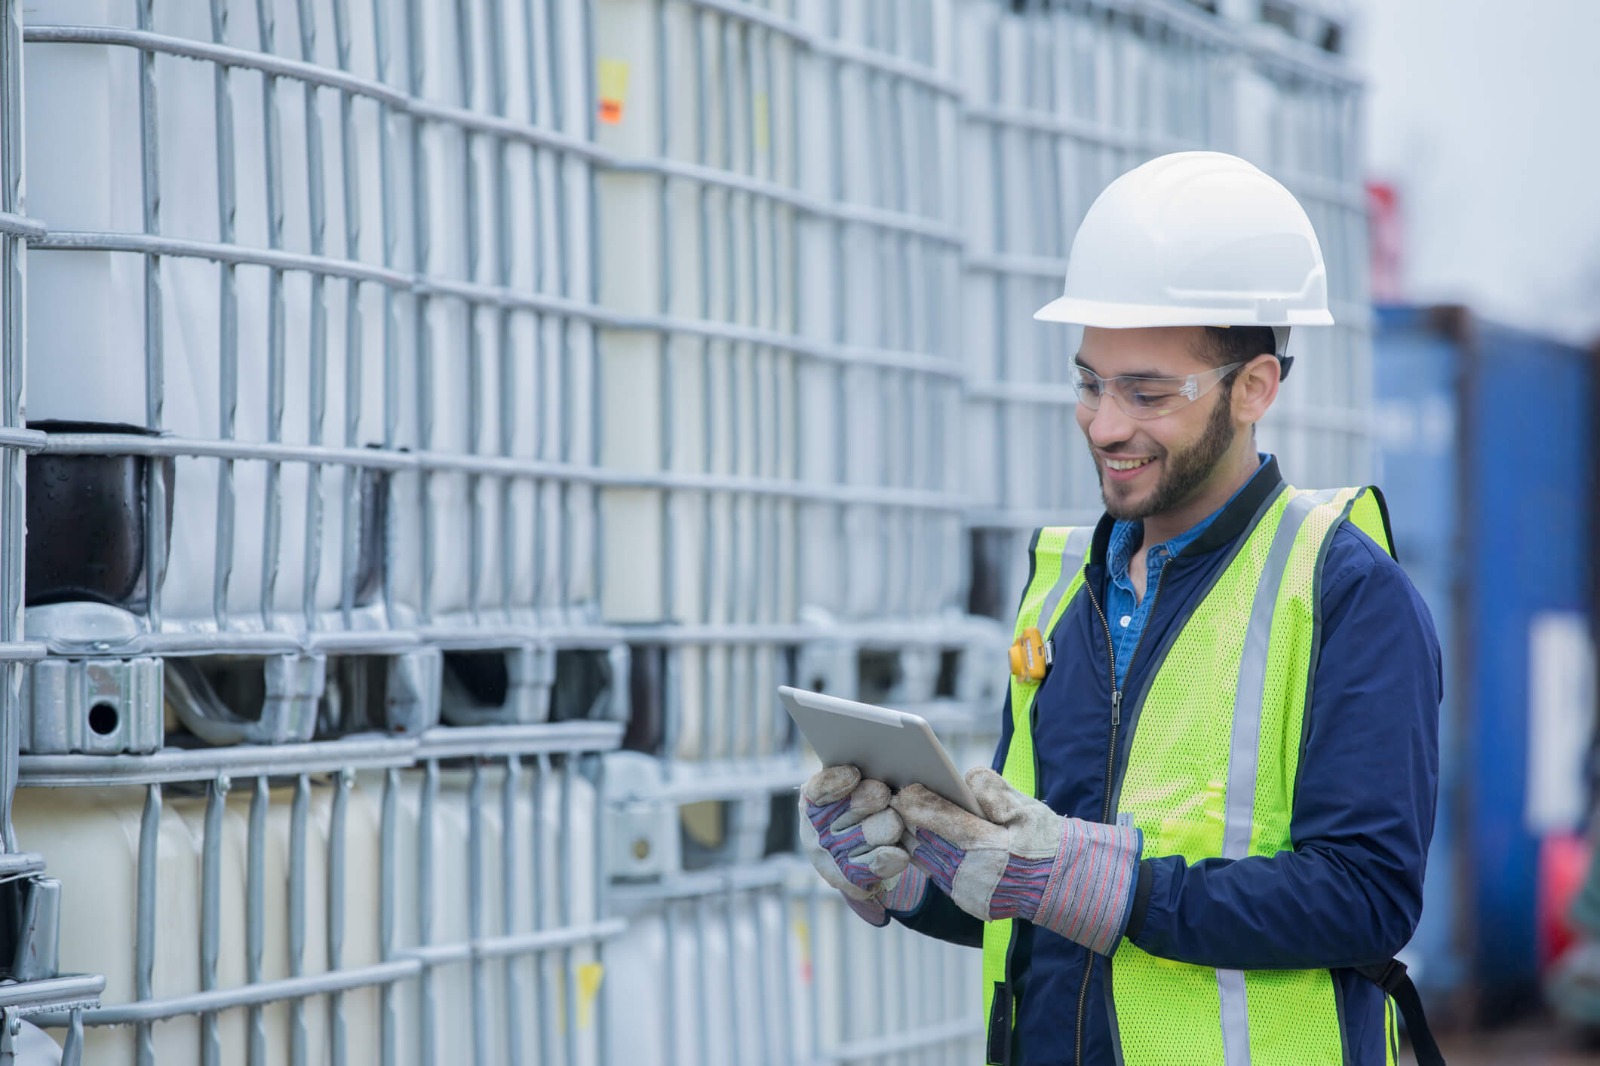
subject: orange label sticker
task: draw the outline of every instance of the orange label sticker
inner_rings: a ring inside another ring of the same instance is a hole
[[[630,72],[628,64],[620,60],[603,58],[598,61],[599,121],[608,124],[618,124],[622,121]]]

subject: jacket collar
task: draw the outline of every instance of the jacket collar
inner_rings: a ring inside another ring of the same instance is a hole
[[[1284,484],[1275,455],[1261,465],[1251,479],[1224,508],[1212,523],[1193,541],[1180,550],[1173,558],[1191,558],[1220,548],[1254,526],[1266,504],[1277,496]],[[1103,567],[1107,562],[1111,533],[1115,520],[1108,514],[1103,514],[1096,528],[1090,555],[1091,565]]]

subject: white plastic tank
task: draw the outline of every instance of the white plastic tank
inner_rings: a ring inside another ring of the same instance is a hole
[[[776,700],[776,689],[786,678],[783,649],[769,644],[693,645],[667,650],[673,661],[661,682],[669,688],[663,695],[673,726],[670,748],[662,753],[686,761],[763,757],[778,754],[787,735]]]
[[[62,972],[98,972],[106,975],[105,1007],[135,1000],[139,844],[146,789],[130,788],[18,789],[13,816],[20,843],[44,856],[52,875],[63,881],[60,945]],[[207,798],[173,795],[164,802],[159,832],[152,997],[159,999],[201,992],[204,839]],[[249,819],[254,786],[245,781],[227,795],[221,822],[217,989],[247,984]],[[344,968],[371,965],[380,959],[377,920],[379,826],[357,785],[348,802],[345,825]],[[264,876],[262,981],[289,977],[288,897],[292,788],[273,788],[269,794]],[[310,789],[307,819],[303,974],[327,971],[328,855],[333,788],[320,782]],[[376,1063],[378,1055],[378,992],[368,987],[343,994],[347,1062]],[[197,1015],[182,1015],[157,1023],[152,1030],[157,1062],[177,1064],[200,1062],[202,1022]],[[85,1062],[135,1063],[137,1034],[131,1027],[85,1029]],[[244,1062],[249,1053],[248,1011],[238,1007],[215,1015],[223,1062]],[[269,1061],[287,1061],[292,1036],[287,1002],[263,1007]],[[309,1047],[323,1049],[316,1061],[326,1061],[328,1042],[326,999],[306,1000],[303,1012]]]
[[[498,314],[453,297],[431,296],[420,324],[408,284],[392,294],[393,318],[387,314],[385,285],[331,278],[321,283],[322,326],[311,271],[292,267],[281,272],[281,309],[274,312],[272,271],[261,265],[222,266],[201,256],[167,254],[160,259],[161,430],[183,438],[336,445],[499,455],[504,405],[512,457],[588,464],[594,448],[590,330],[577,320],[522,311]],[[585,166],[521,143],[507,143],[504,176],[511,218],[500,219],[492,179],[501,176],[490,138],[470,138],[478,173],[478,260],[468,263],[465,171],[469,140],[452,121],[410,122],[359,94],[350,110],[351,157],[344,154],[340,93],[315,89],[317,173],[303,91],[291,74],[277,78],[270,139],[263,77],[240,67],[226,73],[231,150],[219,139],[216,67],[186,58],[155,56],[161,237],[272,249],[267,143],[275,145],[283,251],[513,289],[587,300],[589,188]],[[593,492],[513,478],[508,502],[519,537],[506,544],[498,534],[507,505],[498,480],[455,473],[398,476],[392,486],[393,571],[400,602],[448,616],[469,606],[471,555],[483,558],[478,605],[529,609],[595,601]],[[268,573],[276,571],[268,610],[299,615],[309,567],[316,567],[312,607],[326,612],[340,603],[344,502],[354,491],[341,466],[324,466],[316,491],[321,513],[308,549],[310,467],[300,460],[279,465],[276,522],[268,507],[269,465],[238,459],[225,486],[220,460],[179,458],[176,469],[171,567],[162,593],[165,618],[179,628],[211,620],[217,567],[229,570],[225,610],[234,617],[259,614]],[[29,44],[25,99],[30,130],[76,130],[71,136],[29,138],[30,213],[58,232],[143,233],[138,51],[99,44]],[[146,259],[136,253],[37,249],[29,261],[29,418],[151,426],[146,384]],[[544,41],[539,56],[512,55],[503,65],[508,118],[583,136],[585,92],[581,9],[571,2],[549,6],[559,40],[544,25],[525,35],[521,5],[506,5],[504,26],[471,25],[475,47]],[[495,109],[484,63],[463,99],[456,19],[446,7],[421,4],[422,97],[484,113]],[[378,69],[372,4],[350,6],[350,72],[407,90],[408,21],[404,4],[386,3],[391,67]],[[224,44],[302,59],[301,32],[295,5],[276,3],[272,47],[265,48],[256,18],[230,18]],[[28,23],[132,26],[134,4],[42,2],[28,8]],[[156,7],[156,32],[209,43],[214,37],[206,5]],[[338,69],[331,7],[316,8],[314,64]],[[506,274],[496,267],[496,234],[532,224],[542,239],[512,242]],[[282,359],[283,424],[274,431],[269,400],[274,347]],[[346,165],[360,216],[356,245],[346,246]],[[236,363],[236,402],[221,396],[229,352]],[[232,508],[232,538],[218,547],[218,514]],[[430,568],[422,568],[423,514],[432,523]],[[396,242],[393,262],[384,260],[385,213]],[[326,213],[316,243],[311,186]],[[314,376],[323,398],[320,431],[314,424]],[[225,221],[218,186],[226,186],[235,205]],[[558,223],[567,229],[564,263],[554,238]],[[386,415],[386,390],[399,399],[394,423]],[[469,544],[473,509],[480,515],[479,543]],[[390,204],[384,205],[384,166],[394,178]],[[276,531],[277,566],[263,562]],[[555,87],[564,103],[561,116],[549,110]],[[426,182],[412,182],[413,148]]]
[[[598,183],[605,207],[599,218],[602,303],[627,314],[668,316],[688,328],[606,330],[600,335],[604,359],[602,456],[607,465],[632,473],[793,480],[797,442],[808,432],[792,418],[794,353],[717,332],[728,326],[786,335],[794,328],[791,268],[794,209],[763,192],[648,172],[603,172]],[[632,0],[603,0],[595,7],[595,48],[604,120],[596,127],[599,144],[628,158],[686,164],[760,185],[792,185],[792,39],[722,12]],[[743,492],[620,487],[605,490],[605,618],[617,622],[789,620],[795,608],[794,571],[779,562],[795,542],[793,507]]]
[[[91,44],[38,43],[27,46],[25,99],[29,129],[74,131],[68,135],[28,138],[29,211],[57,232],[143,233],[138,51]],[[36,250],[29,260],[29,418],[150,426],[146,386],[145,257],[128,252]],[[161,428],[179,437],[215,440],[224,436],[225,405],[219,397],[223,361],[224,267],[202,258],[171,254],[161,259],[160,344],[163,367]],[[156,57],[161,236],[210,243],[221,241],[214,67],[187,59]],[[308,562],[319,567],[314,600],[323,610],[338,604],[344,482],[337,467],[325,468],[320,485],[322,535],[313,560],[306,559],[308,468],[290,462],[280,468],[278,526],[281,544],[272,608],[299,611]],[[163,593],[166,613],[177,625],[211,618],[217,534],[219,460],[178,460],[171,556],[187,564],[171,566]],[[231,438],[262,443],[269,439],[270,272],[262,266],[232,267],[232,347],[237,363],[237,400]],[[254,248],[268,248],[263,79],[237,69],[231,75],[233,241]],[[228,610],[239,616],[261,610],[266,524],[267,464],[240,460],[233,467],[234,508]],[[290,271],[282,285],[283,441],[311,443],[312,288],[308,274]],[[297,91],[284,82],[277,91],[284,249],[309,253],[306,114]],[[347,283],[324,282],[326,366],[322,442],[343,445],[347,390]],[[358,446],[383,440],[382,296],[370,285],[360,292],[361,320]],[[328,255],[342,257],[344,225],[338,96],[320,93]],[[132,26],[134,4],[43,2],[28,5],[27,23]],[[378,153],[357,154],[358,184],[374,191],[362,200],[363,262],[381,264]],[[158,6],[156,31],[209,42],[212,34],[206,5]],[[358,145],[376,145],[377,107],[356,106],[351,124]],[[355,63],[371,68],[370,16],[356,16]],[[257,48],[254,19],[234,18],[228,44]],[[278,53],[299,57],[293,19],[279,24]]]
[[[675,1063],[734,1066],[750,1063],[786,1061],[804,994],[800,930],[785,918],[786,909],[778,892],[763,890],[668,902],[630,918],[629,936],[606,948],[607,1066],[664,1066]]]
[[[508,928],[503,915],[503,770],[485,769],[480,824],[483,853],[480,882],[471,866],[471,771],[441,771],[433,816],[433,865],[425,876],[418,865],[423,771],[404,771],[396,799],[396,926],[400,956],[420,945],[420,877],[432,877],[432,946],[470,942],[470,900],[477,884],[486,938],[596,922],[594,788],[575,773],[564,812],[560,771],[546,775],[537,800],[532,770],[519,774],[511,831],[516,849],[514,919]],[[64,971],[106,974],[105,1006],[132,1002],[135,991],[139,835],[146,790],[136,788],[19,789],[14,816],[20,843],[44,856],[53,875],[62,879],[61,964]],[[595,944],[584,943],[513,962],[521,996],[517,1021],[525,1060],[545,1066],[591,1066],[598,1057],[596,999],[603,973]],[[200,992],[205,797],[175,795],[164,803],[160,827],[153,996],[157,999]],[[379,963],[383,774],[363,772],[354,776],[346,807],[343,969]],[[227,795],[222,822],[217,988],[247,984],[249,819],[254,786],[244,781]],[[292,787],[271,789],[265,850],[262,981],[289,977],[289,892]],[[310,789],[307,822],[304,974],[327,971],[328,861],[333,787],[319,780]],[[474,967],[464,961],[436,967],[432,975],[435,1062],[458,1062],[474,1042]],[[368,986],[343,993],[347,1063],[376,1064],[380,1048],[380,991]],[[153,1026],[157,1061],[175,1066],[200,1062],[201,1019],[182,1014]],[[483,963],[491,1061],[501,1055],[509,1038],[506,960]],[[111,1065],[135,1062],[137,1034],[132,1028],[88,1027],[85,1061]],[[395,985],[400,1007],[399,1062],[418,1063],[422,1013],[420,980]],[[223,1062],[245,1062],[250,1040],[245,1009],[232,1009],[216,1015]],[[312,1062],[327,1062],[331,1053],[326,996],[305,1002],[303,1014]],[[269,1062],[287,1061],[292,1033],[287,1002],[263,1007]],[[575,1059],[568,1055],[567,989],[576,995]]]
[[[712,11],[631,0],[601,0],[595,12],[595,47],[603,100],[613,103],[615,120],[597,125],[598,143],[631,158],[668,159],[771,183],[792,181],[788,71],[795,61],[793,42],[782,34],[763,35],[744,20]],[[611,329],[600,334],[604,359],[602,456],[607,466],[634,473],[793,480],[797,443],[810,431],[795,423],[793,353],[694,332]],[[619,171],[600,175],[601,302],[625,312],[787,332],[794,312],[787,288],[793,212],[788,206],[709,182]],[[730,625],[792,622],[805,594],[798,591],[795,505],[741,492],[651,488],[606,489],[603,617],[612,622],[676,622]],[[777,744],[772,715],[763,714],[781,677],[774,646],[715,642],[673,646],[663,699],[674,715],[673,757],[699,760],[772,754]]]
[[[502,812],[504,770],[485,767],[479,825],[482,851],[481,881],[472,864],[471,770],[440,770],[433,810],[431,870],[420,867],[420,834],[425,776],[421,769],[403,772],[396,806],[397,932],[401,954],[421,946],[422,884],[427,877],[431,896],[429,945],[465,944],[473,938],[470,918],[474,885],[479,885],[484,937],[504,936],[596,922],[595,794],[591,785],[578,774],[571,775],[569,808],[563,813],[561,770],[547,775],[538,786],[531,768],[519,774],[514,824],[506,825]],[[525,1060],[545,1066],[591,1066],[598,1058],[596,998],[603,974],[594,944],[516,957],[511,967],[521,995],[517,1021]],[[421,980],[397,985],[403,1027],[399,1063],[420,1063],[423,1018],[431,1018],[435,1062],[445,1063],[469,1060],[474,1042],[474,971],[470,961],[437,966],[431,973],[432,1005],[424,1004]],[[488,999],[481,1005],[490,1062],[504,1058],[510,1029],[507,999],[508,964],[501,958],[481,964]],[[508,832],[516,848],[514,920],[509,928],[504,922],[503,849]],[[576,990],[576,1061],[566,1056],[568,988]],[[381,795],[370,788],[365,793],[375,804]],[[538,835],[541,851],[535,859],[532,843]],[[535,806],[542,816],[535,830]]]
[[[738,183],[771,184],[840,206],[892,208],[850,151],[884,150],[861,112],[889,113],[861,71],[796,48],[790,35],[722,11],[630,0],[605,0],[596,8],[595,47],[602,105],[599,144],[647,167],[600,174],[601,302],[633,315],[666,315],[689,329],[603,331],[603,459],[626,472],[748,477],[868,490],[862,503],[775,501],[738,492],[705,493],[650,487],[606,489],[604,618],[618,622],[794,623],[807,608],[848,619],[907,619],[954,607],[962,579],[960,514],[883,506],[870,497],[875,487],[955,492],[957,450],[946,443],[961,414],[953,381],[809,354],[845,346],[907,350],[927,338],[890,308],[889,289],[923,307],[955,302],[940,295],[956,274],[923,270],[900,250],[901,237],[864,224],[843,225],[758,192],[678,172],[668,179],[649,163],[688,164]],[[708,759],[770,754],[781,735],[768,714],[777,650],[713,644],[677,649],[675,758]],[[727,339],[716,332],[726,323],[795,336],[808,352]],[[844,95],[847,132],[829,123],[833,82]],[[852,46],[866,43],[859,13],[848,9],[844,31]],[[921,201],[921,213],[951,217],[954,198]],[[893,287],[875,277],[885,254],[898,266]],[[940,34],[949,31],[945,5],[934,5]],[[830,168],[836,160],[846,173],[843,187],[833,185]],[[832,31],[809,23],[816,11],[797,12],[806,30]],[[848,273],[842,304],[834,284]]]
[[[877,930],[852,913],[835,892],[809,889],[792,900],[790,914],[797,941],[800,977],[791,1007],[797,1019],[793,1044],[799,1061],[815,1061],[839,1056],[844,1048],[867,1043],[893,1048],[901,1035],[917,1062],[971,1062],[980,1052],[981,959],[978,952],[921,936],[895,923]],[[871,1058],[859,1052],[852,1059]]]
[[[409,307],[401,329],[415,335],[417,348],[410,382],[417,398],[407,444],[429,452],[591,465],[595,452],[593,331],[584,319],[517,308],[497,309],[489,299],[434,293],[418,296],[421,313]],[[587,163],[513,138],[499,141],[446,120],[430,119],[409,126],[400,158],[414,168],[414,268],[425,278],[589,303],[591,200]],[[393,564],[398,598],[441,619],[463,621],[468,608],[553,609],[594,603],[598,595],[593,547],[597,509],[591,489],[566,482],[435,471],[399,479],[395,498],[402,523]],[[583,5],[565,0],[545,5],[495,4],[500,21],[490,26],[487,5],[417,5],[420,78],[408,77],[404,87],[425,101],[508,119],[519,126],[583,139],[588,121]],[[508,544],[501,537],[507,485],[516,536]],[[481,574],[474,605],[471,574],[475,562]]]

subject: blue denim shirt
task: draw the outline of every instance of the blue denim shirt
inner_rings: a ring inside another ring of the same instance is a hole
[[[1136,597],[1130,573],[1131,558],[1143,534],[1142,521],[1118,521],[1114,524],[1108,548],[1107,568],[1108,578],[1105,599],[1106,621],[1111,629],[1117,688],[1123,687],[1132,658],[1149,617],[1153,592],[1157,588],[1162,570],[1169,559],[1198,537],[1227,505],[1226,503],[1186,531],[1147,550],[1147,576],[1143,601]],[[1267,462],[1271,455],[1258,453],[1261,464]]]

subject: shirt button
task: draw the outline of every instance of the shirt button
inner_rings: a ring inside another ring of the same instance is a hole
[[[1131,615],[1125,615],[1120,618],[1120,625],[1125,628],[1131,624]]]

